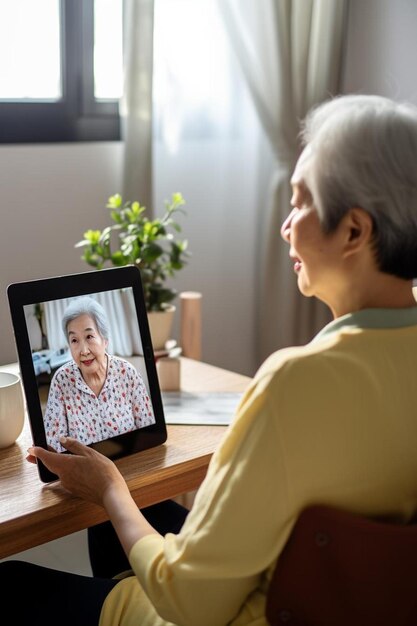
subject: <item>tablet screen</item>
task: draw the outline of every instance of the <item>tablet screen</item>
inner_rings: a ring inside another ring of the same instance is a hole
[[[132,266],[12,284],[8,289],[9,301],[33,438],[36,445],[48,446],[61,453],[65,451],[59,441],[60,436],[70,436],[114,459],[163,443],[166,439],[166,429],[142,289],[139,270]],[[56,478],[40,466],[41,479],[47,482]]]

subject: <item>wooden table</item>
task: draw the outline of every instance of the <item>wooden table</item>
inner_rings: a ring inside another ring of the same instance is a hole
[[[29,425],[26,418],[24,430],[14,445],[0,451],[0,559],[47,542],[81,530],[107,519],[105,511],[99,507],[69,495],[58,483],[45,484],[40,481],[36,467],[25,460],[31,440]],[[163,445],[120,459],[116,463],[126,480],[135,502],[142,507],[197,489],[205,476],[211,456],[223,437],[226,427],[220,426],[192,426],[168,425],[168,441]],[[181,389],[191,392],[224,391],[245,391],[250,379],[244,376],[190,359],[181,358]],[[0,369],[12,370],[11,366],[4,366]]]

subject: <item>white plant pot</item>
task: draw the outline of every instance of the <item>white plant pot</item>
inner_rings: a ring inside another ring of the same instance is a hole
[[[167,309],[163,311],[152,311],[148,312],[148,319],[152,343],[154,351],[163,350],[167,341],[171,338],[171,334],[174,316],[176,309],[175,305],[169,305]]]

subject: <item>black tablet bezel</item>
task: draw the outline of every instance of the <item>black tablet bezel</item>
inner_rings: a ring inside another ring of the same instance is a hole
[[[88,446],[97,450],[113,460],[165,443],[167,434],[160,389],[145,304],[140,271],[134,265],[90,271],[76,274],[56,276],[37,280],[13,283],[8,286],[7,292],[16,345],[33,441],[35,445],[47,448],[47,442],[37,382],[32,357],[32,353],[24,310],[25,305],[131,287],[132,288],[142,344],[144,361],[148,377],[149,390],[156,423]],[[37,462],[40,479],[44,482],[52,482],[58,478],[41,463]],[[115,447],[107,445],[109,441],[116,443]]]

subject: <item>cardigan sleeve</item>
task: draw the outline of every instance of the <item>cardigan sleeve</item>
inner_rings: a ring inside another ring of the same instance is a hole
[[[131,566],[158,613],[166,620],[184,626],[214,626],[228,623],[238,614],[246,599],[261,583],[262,578],[287,537],[283,531],[288,510],[286,477],[283,457],[279,449],[279,437],[274,424],[275,409],[268,403],[268,393],[262,386],[245,395],[233,424],[219,449],[212,458],[207,475],[197,494],[193,507],[179,535],[168,534],[164,538],[152,535],[143,538],[134,545],[130,553]]]

